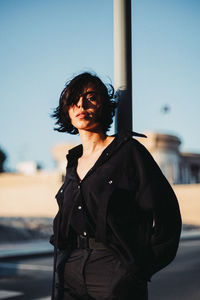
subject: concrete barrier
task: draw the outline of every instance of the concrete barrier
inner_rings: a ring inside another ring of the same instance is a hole
[[[182,185],[177,185],[173,186],[173,188],[176,194],[179,201],[180,208],[183,222],[185,224],[190,224],[200,226],[200,184],[187,184]]]
[[[14,216],[28,217],[32,216],[37,217],[51,217],[55,215],[58,209],[56,201],[54,197],[61,184],[61,178],[57,172],[37,172],[36,174],[27,176],[18,174],[10,174],[8,173],[0,174],[0,216],[7,217],[16,217]]]
[[[27,176],[23,175],[6,173],[0,174],[0,216],[7,217],[31,217],[29,216],[38,217],[52,217],[56,214],[58,207],[54,196],[61,184],[61,179],[58,172],[37,172],[36,174]],[[186,185],[174,185],[173,188],[178,198],[182,216],[183,223],[186,224],[196,225],[200,226],[200,184],[190,184]]]

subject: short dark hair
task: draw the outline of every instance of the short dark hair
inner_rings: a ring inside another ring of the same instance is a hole
[[[112,124],[112,119],[115,113],[115,109],[117,105],[117,102],[114,96],[114,87],[110,84],[104,84],[100,78],[96,75],[88,72],[84,72],[76,76],[71,80],[66,83],[65,87],[61,93],[58,107],[54,109],[52,117],[56,119],[56,123],[55,124],[59,126],[53,129],[62,132],[67,132],[73,134],[78,134],[78,130],[71,124],[71,121],[68,113],[68,109],[72,104],[76,104],[78,99],[84,88],[88,83],[92,83],[98,90],[101,95],[102,99],[102,110],[99,122],[105,134]]]

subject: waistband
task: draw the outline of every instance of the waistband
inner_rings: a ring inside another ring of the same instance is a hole
[[[95,238],[91,238],[86,236],[80,235],[78,235],[77,238],[77,249],[104,249],[108,248],[104,244],[100,242],[96,242]]]

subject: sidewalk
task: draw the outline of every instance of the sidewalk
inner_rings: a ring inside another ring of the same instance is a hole
[[[200,239],[200,229],[193,229],[191,230],[186,230],[182,231],[181,236],[181,241],[187,240],[191,240]]]
[[[42,256],[53,255],[53,247],[48,241],[44,240],[31,240],[33,241],[10,243],[0,244],[0,261],[11,259],[22,258],[31,257]]]
[[[16,259],[32,257],[43,256],[53,255],[53,247],[48,241],[40,240],[35,240],[33,241],[10,243],[0,244],[0,261],[4,261],[12,259]],[[191,230],[186,230],[182,231],[181,236],[181,241],[188,241],[196,239],[200,239],[200,230],[198,229],[195,229]]]

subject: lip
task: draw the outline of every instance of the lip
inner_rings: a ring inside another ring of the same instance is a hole
[[[88,115],[87,112],[81,112],[77,114],[76,117],[80,118],[84,118]]]

